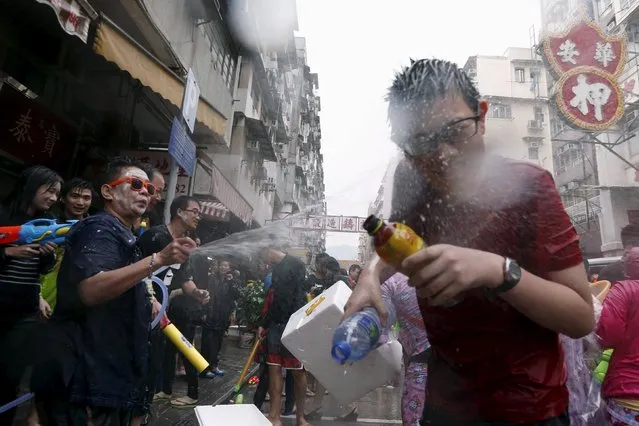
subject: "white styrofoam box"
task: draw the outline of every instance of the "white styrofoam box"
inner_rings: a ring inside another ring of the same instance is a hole
[[[195,412],[200,426],[218,426],[222,425],[245,426],[272,426],[270,421],[260,411],[254,404],[242,404],[236,405],[233,404],[229,405],[205,406],[195,406]]]
[[[283,344],[328,391],[340,404],[347,404],[357,400],[371,391],[392,381],[401,373],[402,355],[402,348],[398,341],[394,341],[381,345],[361,361],[343,365],[339,364],[332,359],[331,352],[333,333],[340,322],[344,312],[344,307],[352,292],[346,283],[339,281],[292,315],[286,327],[281,340]]]

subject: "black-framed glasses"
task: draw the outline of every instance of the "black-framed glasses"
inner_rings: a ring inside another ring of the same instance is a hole
[[[471,138],[477,134],[479,126],[478,125],[482,115],[476,115],[455,120],[438,130],[434,131],[422,132],[405,139],[401,146],[404,151],[410,156],[413,157],[430,154],[436,150],[443,143],[447,143],[453,146],[457,146],[467,142]]]

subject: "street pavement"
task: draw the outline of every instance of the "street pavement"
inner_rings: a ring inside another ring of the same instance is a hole
[[[401,425],[401,389],[397,387],[383,387],[368,394],[357,403],[358,421],[342,421],[326,415],[320,420],[315,420],[310,423],[314,426],[374,426]],[[225,370],[226,375],[212,380],[200,379],[200,405],[227,403],[233,387],[239,376],[249,353],[248,349],[239,348],[237,342],[227,340],[222,351],[220,367]],[[176,409],[165,403],[154,405],[154,416],[151,426],[194,426],[198,425],[193,409]],[[182,379],[177,379],[174,388],[174,394],[180,396],[186,392],[186,382]],[[248,387],[244,386],[243,391],[244,403],[252,403],[255,387]],[[295,426],[295,417],[281,419],[284,426]],[[268,413],[269,405],[267,401],[261,409]],[[256,372],[257,365],[252,364],[252,372]],[[329,397],[325,397],[324,404],[329,404]],[[247,379],[252,375],[248,374]]]
[[[358,421],[342,421],[329,416],[325,409],[324,418],[310,422],[314,426],[356,426],[363,425],[372,426],[401,425],[401,414],[400,410],[401,392],[400,388],[383,387],[368,394],[357,403]],[[237,341],[226,339],[221,352],[220,368],[225,370],[225,375],[214,379],[199,379],[199,405],[212,405],[228,403],[233,388],[240,375],[249,354],[249,349],[240,348]],[[153,403],[153,415],[150,425],[155,426],[199,426],[193,408],[174,408],[166,401]],[[173,392],[174,396],[182,396],[186,394],[186,382],[184,377],[176,377]],[[14,425],[23,425],[31,404],[24,404],[20,409]],[[243,389],[245,403],[252,403],[255,387],[245,387]],[[295,426],[295,417],[281,419],[284,426]],[[257,372],[257,364],[252,364],[246,379]],[[269,406],[267,401],[263,407],[264,413],[268,411]],[[328,396],[324,400],[325,405],[330,405],[330,400]],[[26,391],[26,380],[24,386]]]

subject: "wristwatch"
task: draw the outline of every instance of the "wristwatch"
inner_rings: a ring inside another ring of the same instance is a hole
[[[499,286],[491,290],[495,294],[499,294],[504,293],[514,288],[520,281],[522,277],[522,272],[521,268],[518,263],[514,260],[506,257],[504,263],[503,272],[504,278],[504,282]]]

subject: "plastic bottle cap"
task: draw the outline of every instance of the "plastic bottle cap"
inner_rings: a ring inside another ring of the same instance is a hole
[[[346,342],[339,342],[332,347],[331,354],[334,360],[343,364],[350,358],[351,354],[351,349],[350,345]]]
[[[374,234],[382,227],[383,223],[383,221],[379,218],[374,215],[370,215],[365,221],[362,227],[366,230],[369,235],[373,235]]]

